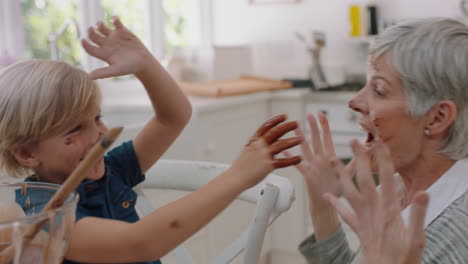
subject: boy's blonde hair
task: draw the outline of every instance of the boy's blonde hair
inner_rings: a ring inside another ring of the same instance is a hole
[[[14,64],[0,71],[0,169],[7,173],[7,175],[15,177],[22,176],[26,173],[30,173],[29,169],[19,164],[11,153],[13,147],[28,147],[33,146],[48,136],[56,135],[64,131],[88,109],[92,106],[99,106],[101,98],[99,89],[95,81],[91,80],[86,72],[63,62],[47,60],[30,60]]]

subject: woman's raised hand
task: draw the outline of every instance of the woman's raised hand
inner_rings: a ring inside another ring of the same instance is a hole
[[[332,139],[330,128],[327,119],[323,113],[319,113],[318,117],[322,133],[320,131],[316,118],[311,114],[306,115],[310,127],[311,135],[311,140],[312,150],[306,140],[302,141],[301,145],[304,161],[296,166],[297,168],[303,176],[307,185],[311,204],[312,207],[329,207],[329,203],[323,199],[323,195],[327,192],[340,196],[341,190],[340,183],[337,171],[335,169],[330,161],[336,159],[336,155]],[[299,128],[295,130],[297,136],[304,139],[304,132]],[[288,152],[284,152],[287,157],[292,155]],[[352,162],[347,169],[352,170]]]
[[[343,194],[350,204],[351,208],[347,206],[333,194],[329,193],[325,194],[325,198],[331,202],[341,216],[350,226],[360,239],[363,263],[368,264],[374,263],[389,264],[413,264],[421,262],[425,242],[424,225],[424,219],[428,201],[428,195],[424,192],[418,192],[412,202],[409,226],[405,225],[401,216],[401,206],[398,198],[393,166],[388,148],[376,138],[373,149],[369,150],[355,140],[350,143],[356,159],[356,168],[358,189],[352,181],[349,172],[345,171],[342,163],[338,160],[334,161],[335,166],[340,173],[340,179],[343,189]],[[371,152],[375,155],[381,184],[380,192],[376,190],[376,186],[372,176],[371,167]]]

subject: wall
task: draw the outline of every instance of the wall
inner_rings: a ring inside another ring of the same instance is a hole
[[[383,14],[385,17],[398,18],[415,18],[431,16],[457,17],[461,15],[460,9],[459,7],[461,0],[442,0],[444,1],[436,0],[387,0],[381,2]]]
[[[248,0],[213,0],[213,40],[215,45],[238,45],[253,44],[254,53],[257,59],[253,62],[258,73],[266,75],[306,75],[309,60],[304,45],[294,37],[294,32],[300,32],[308,36],[312,30],[322,30],[326,32],[327,40],[326,46],[322,56],[323,62],[329,69],[350,70],[354,68],[363,69],[366,52],[361,50],[362,43],[353,41],[348,37],[349,25],[348,21],[347,4],[350,0],[329,0],[325,1],[313,0],[302,0],[297,4],[250,5]],[[397,19],[430,16],[445,16],[454,17],[460,15],[459,6],[459,0],[380,0],[382,16],[386,18]]]

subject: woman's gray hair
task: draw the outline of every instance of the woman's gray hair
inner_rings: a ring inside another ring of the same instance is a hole
[[[449,128],[448,133],[439,150],[441,154],[457,160],[468,158],[468,27],[461,22],[454,19],[444,18],[426,18],[403,23],[389,28],[382,32],[375,40],[370,49],[370,60],[373,61],[385,53],[389,54],[389,62],[391,66],[398,73],[403,85],[409,112],[413,117],[419,117],[423,115],[440,100],[452,100],[457,106],[457,115],[453,125]]]

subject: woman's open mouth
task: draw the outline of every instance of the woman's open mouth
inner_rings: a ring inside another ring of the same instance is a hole
[[[374,134],[369,131],[368,129],[361,125],[361,130],[366,133],[367,133],[367,137],[365,142],[364,145],[368,147],[371,147],[375,138]]]
[[[373,141],[374,141],[374,135],[372,133],[368,132],[367,138],[365,144],[368,148],[369,147],[371,146]]]

